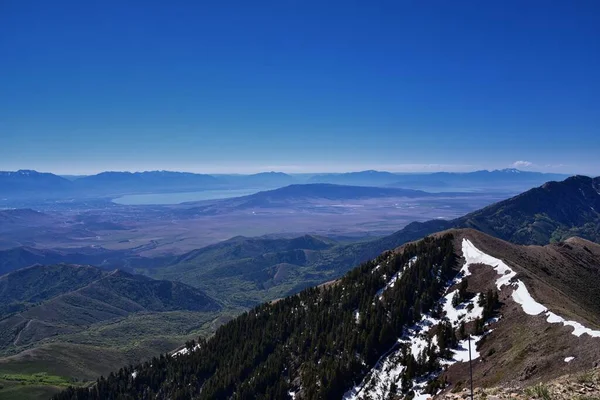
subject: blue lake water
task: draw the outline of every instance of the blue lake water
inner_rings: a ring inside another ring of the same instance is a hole
[[[178,204],[186,202],[231,198],[250,195],[265,189],[232,189],[230,190],[210,190],[191,192],[159,193],[155,194],[143,194],[127,195],[111,200],[115,203],[123,205],[157,205]]]

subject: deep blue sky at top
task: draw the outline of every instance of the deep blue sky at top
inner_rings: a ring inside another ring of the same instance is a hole
[[[104,170],[170,169],[215,172],[238,172],[273,169],[295,172],[376,168],[394,170],[464,170],[517,166],[530,169],[600,174],[600,2],[595,0],[533,1],[335,1],[289,0],[267,1],[56,1],[0,0],[0,169],[32,168],[62,173],[86,173]]]

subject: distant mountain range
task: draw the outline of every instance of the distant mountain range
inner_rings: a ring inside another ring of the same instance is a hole
[[[342,173],[338,173],[316,174],[308,179],[308,183],[325,183],[355,186],[385,186],[398,181],[401,175],[396,174],[384,171],[367,170],[365,171]]]
[[[252,187],[261,188],[265,187],[270,188],[277,187],[281,187],[301,182],[301,180],[293,176],[280,172],[263,172],[261,173],[246,175],[241,174],[235,175],[215,175],[215,177],[224,181],[231,185],[238,187]]]
[[[128,172],[103,172],[95,175],[65,178],[52,174],[26,170],[21,170],[14,172],[0,172],[0,195],[9,199],[30,197],[43,198],[47,197],[52,199],[76,197],[91,198],[99,196],[113,197],[125,194],[175,192],[199,191],[212,189],[261,188],[269,188],[286,185],[295,182],[294,177],[281,173],[265,173],[250,175],[213,175],[166,171]]]
[[[482,189],[493,190],[509,190],[522,191],[549,181],[566,179],[569,175],[522,171],[510,168],[508,169],[488,171],[484,170],[464,173],[446,172],[411,174],[396,174],[379,171],[368,171],[334,174],[318,174],[309,179],[309,183],[329,183],[347,185],[370,186],[384,186],[441,191],[458,191]]]
[[[13,172],[5,171],[0,171],[0,197],[39,196],[59,196],[63,193],[69,193],[73,188],[73,183],[65,178],[49,173],[42,173],[31,170],[21,170]]]
[[[52,174],[26,170],[21,170],[14,172],[0,172],[0,197],[6,200],[25,199],[54,199],[112,197],[126,194],[197,191],[213,189],[274,188],[295,184],[310,183],[322,183],[354,186],[397,187],[409,189],[424,189],[436,191],[477,190],[507,190],[515,192],[524,190],[551,180],[563,180],[567,175],[520,171],[515,169],[480,171],[468,173],[398,174],[379,171],[367,171],[338,174],[319,174],[302,178],[278,172],[261,173],[252,175],[212,175],[164,171],[132,172],[105,172],[95,175],[69,179]]]
[[[339,201],[348,201],[366,199],[393,198],[420,198],[435,197],[440,195],[417,190],[396,188],[387,188],[368,186],[354,186],[331,184],[295,184],[272,190],[263,191],[250,195],[218,200],[184,203],[191,207],[180,211],[184,213],[204,213],[213,214],[230,212],[236,210],[299,206],[312,207],[314,202]]]
[[[126,172],[105,172],[95,175],[88,176],[77,179],[72,182],[75,189],[88,192],[111,193],[160,192],[174,190],[180,191],[197,190],[203,188],[211,188],[223,183],[223,181],[210,175],[180,172],[160,171],[153,171],[149,172],[138,172],[134,173]]]

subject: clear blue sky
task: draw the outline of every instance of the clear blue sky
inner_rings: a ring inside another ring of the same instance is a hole
[[[600,174],[600,0],[532,1],[322,1],[302,0],[254,1],[57,1],[1,0],[0,5],[0,169],[30,168],[61,173],[88,173],[104,170],[170,169],[213,172],[251,172],[265,168],[296,172],[355,170],[371,168],[401,171],[462,170],[515,166],[538,170]]]

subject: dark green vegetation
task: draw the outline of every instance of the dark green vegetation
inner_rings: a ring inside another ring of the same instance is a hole
[[[65,385],[56,385],[52,382],[45,379],[40,379],[36,376],[24,376],[23,379],[14,379],[16,376],[8,376],[11,378],[5,380],[0,375],[0,398],[4,400],[42,399],[47,399],[64,389]]]
[[[412,324],[439,299],[448,280],[456,274],[457,260],[451,234],[438,238],[427,238],[417,243],[405,246],[404,251],[397,254],[388,253],[353,270],[336,283],[310,289],[272,304],[264,304],[244,314],[218,329],[215,335],[207,340],[199,339],[200,349],[187,355],[177,357],[161,356],[139,365],[123,368],[116,373],[100,379],[92,389],[70,389],[55,397],[56,399],[163,398],[183,399],[196,398],[214,399],[231,397],[243,399],[288,398],[288,391],[304,388],[304,399],[339,398],[354,382],[359,380],[396,341],[406,327]],[[400,271],[404,271],[394,286],[387,289],[384,301],[374,301],[378,292],[386,285],[386,278]],[[412,267],[406,268],[413,256],[417,258]],[[361,316],[357,322],[355,315],[357,310]]]
[[[0,323],[4,333],[0,345],[5,346],[12,342],[17,346],[59,333],[70,333],[78,331],[77,327],[84,326],[140,312],[157,312],[182,310],[204,312],[220,311],[220,306],[213,300],[197,289],[181,283],[154,280],[150,278],[121,271],[106,272],[94,267],[62,264],[51,266],[35,266],[19,270],[0,277],[0,316],[4,317]],[[40,328],[43,333],[32,327]]]
[[[334,268],[343,263],[338,252],[342,246],[329,239],[307,235],[292,239],[275,239],[238,237],[185,254],[177,258],[167,267],[139,271],[157,278],[186,282],[233,306],[251,307],[263,302],[282,297],[339,276]],[[368,254],[375,256],[384,250],[378,248]],[[345,261],[350,265],[357,265],[353,258]]]
[[[178,282],[160,281],[119,271],[107,272],[94,267],[62,264],[50,266],[35,266],[19,270],[0,277],[0,375],[13,376],[23,374],[40,377],[39,373],[57,376],[69,383],[72,379],[89,380],[106,373],[119,365],[140,361],[157,353],[174,349],[190,337],[213,332],[219,323],[218,315],[228,315],[217,302],[199,290]],[[10,390],[33,390],[31,386],[56,386],[56,382],[33,378]]]

